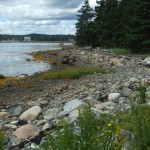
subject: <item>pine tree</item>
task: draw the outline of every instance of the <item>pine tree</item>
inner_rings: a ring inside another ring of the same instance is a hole
[[[134,0],[134,7],[133,14],[131,22],[132,24],[131,29],[129,42],[128,44],[130,48],[131,48],[133,52],[148,52],[150,48],[150,9],[149,11],[150,5],[150,1],[148,0]]]
[[[119,32],[118,31],[118,25],[119,21],[118,16],[118,1],[116,0],[100,0],[102,1],[97,1],[97,2],[99,6],[97,8],[97,12],[96,23],[98,27],[99,25],[98,33],[99,31],[98,38],[99,44],[100,46],[113,47],[117,45],[118,43],[118,37],[117,37]]]
[[[89,26],[90,28],[91,21],[94,15],[94,14],[89,12],[93,11],[94,10],[90,7],[89,2],[88,0],[85,0],[84,4],[82,5],[80,10],[77,12],[81,14],[77,15],[78,16],[78,20],[77,18],[78,22],[76,24],[76,30],[77,28],[76,35],[76,44],[80,46],[87,46],[91,44],[90,39],[91,41]]]

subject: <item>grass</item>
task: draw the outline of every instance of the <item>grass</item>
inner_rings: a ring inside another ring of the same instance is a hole
[[[131,51],[127,49],[125,49],[115,48],[114,50],[113,48],[113,53],[116,55],[126,55],[131,53]]]
[[[49,50],[51,51],[41,52],[36,52],[26,53],[24,54],[32,55],[33,56],[33,60],[38,61],[47,61],[52,63],[56,63],[60,60],[59,59],[57,55],[52,55],[58,51],[56,50],[57,51],[53,50]]]
[[[43,73],[39,76],[42,78],[45,79],[75,79],[81,77],[83,75],[85,75],[97,73],[104,73],[108,72],[108,70],[101,68],[93,69],[77,68],[68,68],[64,69],[57,71]]]
[[[0,86],[6,85],[9,81],[10,82],[18,80],[20,78],[12,77],[8,77],[4,79],[0,79]]]
[[[53,63],[57,63],[58,61],[58,59],[57,58],[53,58],[47,57],[48,58],[41,56],[43,55],[33,55],[34,60],[37,61],[47,61]]]

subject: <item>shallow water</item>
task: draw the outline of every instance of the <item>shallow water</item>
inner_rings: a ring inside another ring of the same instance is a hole
[[[26,61],[27,57],[28,58],[32,59],[32,56],[25,54],[26,53],[40,51],[48,50],[53,49],[59,49],[59,43],[0,43],[0,74],[4,75],[5,76],[18,76],[24,74],[32,75],[33,74],[37,72],[45,71],[51,69],[51,68],[50,64],[44,62]]]

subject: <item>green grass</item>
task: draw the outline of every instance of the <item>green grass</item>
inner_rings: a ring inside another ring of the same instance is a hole
[[[85,75],[97,73],[105,73],[109,71],[106,69],[101,68],[93,69],[77,68],[67,68],[62,70],[56,71],[43,73],[39,76],[42,78],[45,79],[75,79],[81,77],[83,75]]]
[[[132,52],[130,50],[126,49],[115,48],[114,50],[113,48],[113,53],[116,55],[123,55],[130,54]]]

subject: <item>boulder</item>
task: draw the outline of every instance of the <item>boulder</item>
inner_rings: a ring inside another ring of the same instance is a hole
[[[23,105],[14,105],[10,107],[9,110],[10,113],[16,116],[18,116],[22,114],[24,110],[25,110]]]
[[[78,118],[79,114],[79,111],[76,109],[77,110],[73,110],[71,113],[70,111],[69,118],[73,119],[71,118]]]
[[[59,110],[58,108],[51,108],[49,109],[45,112],[44,119],[51,120],[55,119],[56,118],[57,118]]]
[[[64,109],[64,111],[73,111],[75,109],[83,107],[84,103],[82,102],[78,99],[75,99],[65,104]]]
[[[138,83],[140,81],[136,78],[133,77],[129,79],[129,83],[131,84]]]
[[[128,97],[131,93],[132,90],[128,88],[124,87],[121,91],[121,95],[125,97]]]
[[[24,112],[22,115],[21,113],[20,120],[30,121],[28,120],[33,120],[37,118],[38,118],[38,117],[42,111],[42,110],[39,106],[36,106],[32,107]]]
[[[120,98],[120,93],[112,93],[108,95],[108,100],[114,102],[118,102],[119,96]]]
[[[143,65],[150,66],[150,57],[146,58],[145,58],[143,62]]]
[[[26,139],[30,137],[34,137],[38,135],[39,135],[40,131],[40,130],[37,126],[29,124],[25,124],[27,125],[22,126],[15,131],[13,132],[13,136],[14,135],[19,139]]]

